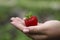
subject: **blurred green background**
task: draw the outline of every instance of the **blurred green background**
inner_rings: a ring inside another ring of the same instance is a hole
[[[12,25],[10,23],[10,18],[13,17],[18,17],[16,16],[23,18],[26,13],[28,13],[32,12],[32,14],[37,16],[39,20],[39,22],[44,22],[48,20],[60,20],[60,0],[0,0],[0,40],[32,40],[32,39],[28,37],[23,33],[17,29]]]

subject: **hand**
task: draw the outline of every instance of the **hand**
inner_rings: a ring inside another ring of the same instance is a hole
[[[11,24],[13,24],[14,26],[25,33],[26,35],[35,40],[46,39],[47,37],[44,33],[40,33],[37,31],[36,27],[38,28],[39,26],[42,25],[42,23],[38,23],[38,25],[37,26],[33,26],[33,27],[31,26],[31,28],[30,27],[26,27],[23,20],[20,18],[19,17],[16,17],[16,18],[13,17],[13,18],[11,18],[12,21]],[[34,29],[31,29],[34,28]],[[30,28],[30,29],[29,28]],[[36,30],[35,29],[36,29]],[[33,30],[33,31],[32,31]]]
[[[60,26],[60,21],[53,20],[45,22],[46,23],[40,23],[36,26],[33,26],[27,27],[24,25],[24,21],[21,19],[17,17],[15,18],[11,18],[12,22],[10,23],[12,24],[18,28],[18,29],[23,31],[25,33],[30,37],[34,39],[34,40],[47,39],[48,37],[52,37],[56,36],[60,34],[59,31],[60,33],[60,28],[59,30]]]

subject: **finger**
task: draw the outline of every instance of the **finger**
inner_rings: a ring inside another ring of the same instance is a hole
[[[24,23],[24,20],[18,17],[16,17],[16,20],[21,21],[19,22]]]
[[[22,19],[18,17],[13,17],[10,19],[14,21],[15,20],[17,20],[23,22],[24,22],[23,19]]]
[[[23,32],[27,33],[25,32],[29,33],[25,30],[28,29],[29,29],[29,32],[32,32],[33,32],[33,33],[37,31],[36,29],[38,28],[34,26],[35,27],[27,27],[23,29]],[[34,31],[32,31],[32,30],[33,30]]]
[[[23,22],[22,19],[21,19],[18,17],[17,17],[10,23],[12,24],[17,28],[21,30],[23,30],[25,26],[22,22]],[[27,31],[28,31],[28,29],[24,30]]]
[[[33,33],[38,31],[37,26],[33,26],[35,27],[31,26],[26,28],[22,31],[27,32],[24,30],[29,29],[29,32],[33,32]]]
[[[10,23],[12,24],[16,27],[21,30],[23,30],[25,26],[21,24],[21,23],[17,21],[14,21]]]
[[[15,20],[15,17],[13,17],[10,19],[11,21]]]
[[[22,24],[23,26],[23,24],[20,20],[19,22],[17,18],[14,18],[16,19],[11,22],[15,22],[19,24],[17,25]]]
[[[24,31],[26,33],[34,33],[45,34],[45,31],[48,29],[44,26],[46,25],[41,25],[43,24],[36,26],[32,26],[25,28],[30,30],[28,32]],[[24,30],[25,30],[25,29],[24,28]]]
[[[24,21],[26,18],[23,18]]]
[[[32,35],[28,34],[28,38],[29,37],[35,40],[40,40],[47,39],[49,37],[46,35]]]
[[[14,20],[12,21],[17,21],[18,24],[19,22],[23,24],[24,25],[25,25],[23,20],[21,18],[17,17],[15,18],[11,18]]]

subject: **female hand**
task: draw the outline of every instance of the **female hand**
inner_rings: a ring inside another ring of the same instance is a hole
[[[47,39],[49,36],[50,38],[53,37],[60,35],[60,21],[54,20],[47,21],[44,23],[39,23],[37,24],[39,25],[35,26],[26,27],[24,23],[24,20],[18,17],[14,18],[11,18],[12,22],[10,23],[12,24],[20,30],[24,32],[26,35],[35,40],[40,40]]]

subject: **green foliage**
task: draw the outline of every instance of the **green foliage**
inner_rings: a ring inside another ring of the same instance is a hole
[[[37,11],[44,9],[49,9],[47,8],[54,9],[55,5],[53,4],[58,4],[56,6],[60,4],[60,1],[54,1],[50,0],[52,1],[47,1],[35,0],[19,0],[18,3],[18,4],[20,7],[28,10]],[[53,5],[54,5],[54,6],[53,7]]]
[[[32,40],[25,35],[25,34],[18,30],[13,26],[9,23],[3,26],[0,26],[1,27],[0,30],[0,40]]]
[[[0,22],[1,22],[7,19],[8,17],[8,13],[9,13],[11,8],[6,6],[0,6]]]

